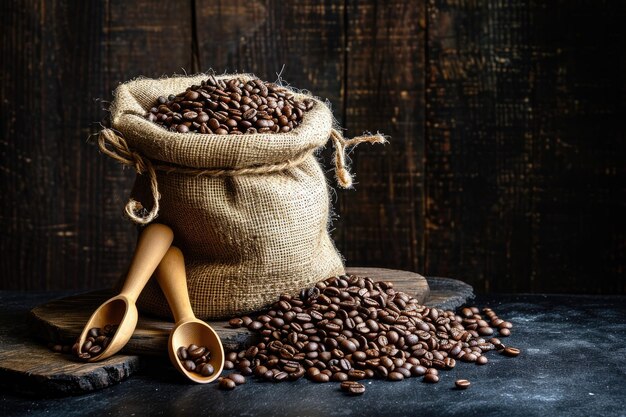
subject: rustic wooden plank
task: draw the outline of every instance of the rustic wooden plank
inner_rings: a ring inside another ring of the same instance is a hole
[[[337,228],[338,246],[350,265],[357,264],[423,271],[424,246],[423,237],[424,190],[423,137],[424,121],[424,7],[423,1],[397,1],[381,2],[374,1],[347,1],[348,62],[345,95],[347,136],[378,130],[391,136],[390,144],[385,146],[362,146],[352,154],[356,183],[355,190],[338,192],[340,221]]]
[[[3,54],[8,64],[2,80],[2,115],[3,119],[2,166],[6,174],[0,184],[0,193],[12,204],[4,204],[0,210],[0,226],[7,235],[0,242],[0,249],[4,255],[0,264],[3,278],[12,274],[21,278],[4,281],[4,288],[24,289],[35,288],[76,288],[93,286],[112,272],[104,261],[106,253],[119,254],[125,245],[106,247],[107,238],[92,227],[97,218],[100,228],[114,233],[116,228],[103,217],[102,197],[112,191],[107,186],[98,187],[93,178],[101,178],[99,164],[86,163],[97,158],[97,152],[85,143],[93,122],[100,120],[100,105],[93,99],[102,95],[104,23],[104,5],[100,2],[64,1],[41,1],[13,2],[2,2],[3,42]]]
[[[335,116],[338,120],[342,119],[343,99],[341,88],[344,69],[344,28],[343,24],[344,8],[343,3],[330,0],[287,0],[279,2],[252,0],[195,0],[195,16],[196,36],[198,47],[200,69],[206,71],[212,68],[217,72],[250,72],[265,80],[274,81],[279,73],[291,85],[299,89],[306,89],[321,97],[328,99],[332,103]]]
[[[74,395],[104,388],[117,383],[127,378],[140,368],[139,357],[132,355],[117,355],[98,363],[87,363],[72,361],[70,356],[53,352],[33,338],[24,313],[10,298],[4,299],[0,316],[0,386],[20,393],[40,395]]]
[[[480,291],[526,291],[623,292],[624,238],[623,213],[626,201],[622,116],[624,105],[623,49],[626,44],[623,7],[620,3],[592,1],[543,3],[511,2],[464,2],[437,0],[428,3],[427,126],[426,134],[427,194],[426,226],[427,254],[426,271],[464,279]],[[589,280],[589,276],[604,277],[599,280]]]
[[[113,89],[121,82],[140,75],[158,76],[191,67],[191,30],[171,16],[176,16],[186,23],[191,19],[191,6],[168,2],[91,2],[63,0],[21,1],[1,2],[2,48],[6,68],[0,81],[3,100],[1,104],[3,139],[0,143],[0,156],[4,179],[0,182],[0,192],[7,203],[0,208],[0,226],[5,234],[1,240],[0,281],[2,288],[19,289],[64,289],[97,288],[112,284],[124,270],[134,247],[135,234],[132,226],[123,219],[122,211],[134,177],[130,171],[123,172],[118,164],[99,154],[95,146],[87,144],[87,138],[100,127],[96,124],[106,116],[107,103],[96,99],[110,100]]]
[[[112,296],[112,292],[107,290],[87,293],[52,301],[41,306],[34,308],[31,312],[33,334],[43,338],[47,341],[57,343],[72,343],[80,332],[94,310],[105,300]],[[136,330],[123,351],[128,354],[141,354],[164,355],[167,351],[167,342],[173,323],[156,318],[142,315],[139,320]],[[419,302],[423,303],[429,295],[429,288],[425,279],[420,275],[412,272],[373,268],[356,268],[347,271],[369,277],[375,280],[391,281],[395,284],[395,288],[415,297]],[[237,349],[247,345],[250,341],[252,334],[245,328],[234,329],[229,326],[227,321],[213,321],[209,323],[219,335],[225,348],[229,350]]]

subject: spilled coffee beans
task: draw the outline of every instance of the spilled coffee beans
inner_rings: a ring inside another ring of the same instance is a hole
[[[236,78],[224,80],[211,76],[199,85],[194,85],[178,95],[160,96],[146,116],[148,120],[156,123],[171,131],[182,133],[194,132],[204,134],[223,134],[287,133],[301,124],[305,113],[313,107],[315,101],[308,99],[297,101],[290,90],[275,84],[256,79],[246,81]]]
[[[199,346],[191,343],[188,347],[182,346],[177,349],[177,356],[183,366],[187,371],[195,373],[204,377],[209,377],[215,372],[214,367],[208,362],[211,358],[211,354],[207,347]]]
[[[397,381],[420,376],[425,383],[437,383],[440,378],[439,371],[453,369],[459,361],[480,364],[488,363],[484,353],[494,350],[513,356],[519,350],[507,347],[497,338],[483,339],[487,335],[492,335],[495,328],[509,330],[510,323],[501,328],[492,309],[485,309],[486,320],[476,307],[465,307],[458,315],[452,311],[422,306],[412,297],[393,288],[393,284],[388,282],[374,282],[370,278],[344,275],[330,278],[302,291],[298,297],[283,294],[269,311],[254,318],[246,316],[229,321],[232,327],[246,326],[249,330],[261,336],[261,342],[245,350],[226,354],[226,369],[236,369],[243,375],[253,375],[264,380],[276,382],[293,381],[305,376],[316,383],[340,382],[342,391],[354,395],[362,394],[366,388],[358,381],[375,378]],[[230,383],[224,382],[224,388],[232,389]]]

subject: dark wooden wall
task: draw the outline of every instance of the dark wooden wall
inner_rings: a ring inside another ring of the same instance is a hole
[[[263,79],[275,80],[278,72],[293,85],[329,99],[348,136],[375,129],[393,136],[389,146],[362,147],[351,155],[357,178],[356,190],[337,191],[334,236],[349,264],[400,268],[463,279],[480,291],[625,292],[626,138],[626,13],[622,1],[579,0],[541,1],[517,0],[409,0],[153,1],[15,0],[1,2],[2,43],[0,173],[0,230],[0,289],[73,289],[109,286],[123,270],[133,249],[135,232],[121,214],[134,175],[103,156],[87,140],[97,130],[114,87],[129,78],[206,70],[254,72]]]

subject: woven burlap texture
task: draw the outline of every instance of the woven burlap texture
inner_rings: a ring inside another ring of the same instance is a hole
[[[271,172],[257,175],[199,176],[159,171],[157,175],[160,207],[157,221],[171,227],[175,234],[175,244],[182,249],[186,260],[189,295],[195,314],[202,319],[214,319],[248,313],[266,307],[283,292],[294,293],[327,277],[344,273],[343,262],[328,233],[330,207],[329,192],[324,174],[313,152],[327,142],[333,128],[333,114],[325,104],[317,99],[312,110],[306,113],[302,125],[287,134],[219,135],[182,134],[168,131],[144,118],[146,113],[160,95],[177,94],[208,77],[203,74],[196,76],[133,80],[117,87],[111,109],[112,128],[125,139],[129,146],[151,160],[180,166],[207,169],[234,169],[275,164],[290,160],[303,161],[279,172]],[[140,296],[138,303],[140,310],[162,316],[171,316],[165,299],[155,280],[151,280]],[[132,196],[150,209],[149,182],[139,175]],[[248,80],[249,75],[222,75],[217,79],[237,77]]]

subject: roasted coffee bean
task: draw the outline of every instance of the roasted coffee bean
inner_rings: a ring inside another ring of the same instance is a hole
[[[390,373],[389,372],[387,379],[391,381],[400,381],[404,379],[404,375],[402,373],[395,371]]]
[[[198,347],[192,350],[188,350],[189,355],[191,359],[197,359],[204,355],[207,349],[204,347]]]
[[[356,345],[351,341],[348,339],[346,339],[342,341],[340,345],[343,351],[344,350],[346,352],[351,353],[355,352],[357,349]]]
[[[331,378],[332,381],[339,382],[347,381],[349,379],[348,375],[344,372],[335,372]]]
[[[220,389],[227,390],[232,390],[236,388],[236,383],[232,380],[228,378],[223,378],[219,381],[218,385]]]
[[[479,356],[476,361],[476,364],[479,365],[484,365],[488,363],[488,358],[485,356]]]
[[[415,365],[412,369],[411,367],[411,372],[412,376],[422,376],[426,374],[427,370],[424,366],[419,365]]]
[[[321,372],[311,377],[312,382],[313,381],[319,383],[325,383],[330,381],[330,377],[325,373],[321,373]]]
[[[342,382],[340,387],[342,391],[352,395],[360,395],[364,393],[365,391],[365,387],[363,384],[353,381],[344,381],[346,382]]]
[[[215,372],[213,367],[211,364],[208,363],[202,364],[199,369],[199,373],[203,376],[207,377],[213,375],[214,371]]]
[[[465,379],[459,379],[455,381],[455,385],[457,389],[462,390],[464,390],[470,387],[471,384],[470,381],[469,381]]]
[[[426,373],[423,378],[423,382],[430,383],[435,383],[439,382],[439,376],[435,374],[430,373]]]
[[[218,80],[211,75],[208,80],[202,81],[200,85],[194,85],[177,95],[163,96],[158,97],[155,104],[146,115],[147,119],[168,129],[182,133],[193,132],[206,134],[210,133],[222,135],[247,133],[251,134],[260,133],[286,133],[301,124],[305,112],[313,108],[315,101],[309,98],[298,101],[290,90],[272,83],[267,83],[257,79],[247,80],[240,78],[234,78],[227,80]]]
[[[195,371],[196,367],[196,363],[191,360],[186,360],[182,362],[183,367],[188,371],[192,372]]]
[[[240,374],[236,373],[232,373],[228,375],[228,378],[232,380],[236,385],[241,385],[245,383],[246,381],[245,377]]]
[[[509,329],[505,327],[501,328],[499,328],[499,335],[505,337],[511,336],[510,335],[511,333]]]
[[[502,352],[505,356],[514,357],[518,356],[521,352],[519,349],[512,347],[506,347]]]
[[[242,326],[243,324],[243,320],[240,318],[234,318],[230,320],[229,321],[229,325],[234,328],[238,328]]]

